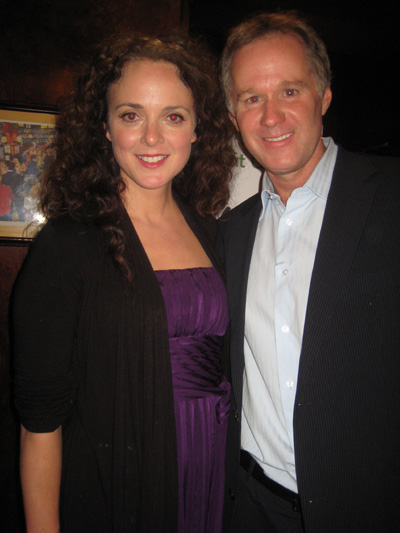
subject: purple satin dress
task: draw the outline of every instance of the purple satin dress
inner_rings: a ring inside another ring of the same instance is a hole
[[[179,509],[179,533],[216,533],[221,532],[224,484],[224,463],[226,435],[230,396],[230,386],[222,374],[221,356],[223,339],[228,323],[228,314],[225,287],[217,271],[213,267],[175,270],[156,271],[166,306],[173,381],[175,413],[177,434]]]

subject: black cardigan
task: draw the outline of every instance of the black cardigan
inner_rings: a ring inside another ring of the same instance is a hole
[[[22,423],[29,431],[50,432],[62,425],[63,449],[63,465],[60,504],[61,527],[63,532],[174,532],[177,528],[177,472],[176,441],[172,385],[165,306],[157,279],[127,214],[121,225],[127,237],[126,256],[133,273],[134,281],[131,289],[107,252],[105,233],[94,226],[84,226],[64,216],[49,222],[39,235],[21,271],[15,288],[13,300],[16,400]],[[185,218],[219,272],[221,268],[204,224],[177,198]]]

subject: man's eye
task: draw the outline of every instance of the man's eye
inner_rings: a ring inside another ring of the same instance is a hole
[[[290,96],[295,96],[297,94],[297,90],[293,89],[288,89],[286,90],[285,91],[285,96],[292,97]]]
[[[256,103],[258,103],[259,99],[259,97],[257,96],[251,96],[251,97],[247,99],[247,102],[251,104]]]

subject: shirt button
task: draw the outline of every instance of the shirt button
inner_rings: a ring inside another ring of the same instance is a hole
[[[282,327],[282,331],[285,333],[289,332],[289,326],[286,325]]]
[[[283,274],[284,276],[288,275],[288,271],[286,268],[284,271],[283,269]]]
[[[286,225],[291,226],[293,224],[293,220],[291,218],[287,218],[285,221]]]
[[[286,385],[290,388],[292,388],[294,384],[294,381],[290,379],[289,379],[286,384],[288,384]]]

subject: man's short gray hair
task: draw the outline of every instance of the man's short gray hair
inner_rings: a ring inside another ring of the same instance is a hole
[[[294,12],[290,12],[258,14],[232,29],[224,49],[221,60],[221,81],[228,110],[233,114],[231,95],[231,66],[234,53],[246,45],[258,39],[278,33],[290,34],[298,37],[304,45],[309,65],[315,77],[318,91],[322,97],[331,80],[331,74],[330,63],[325,44],[314,29],[302,18]]]

